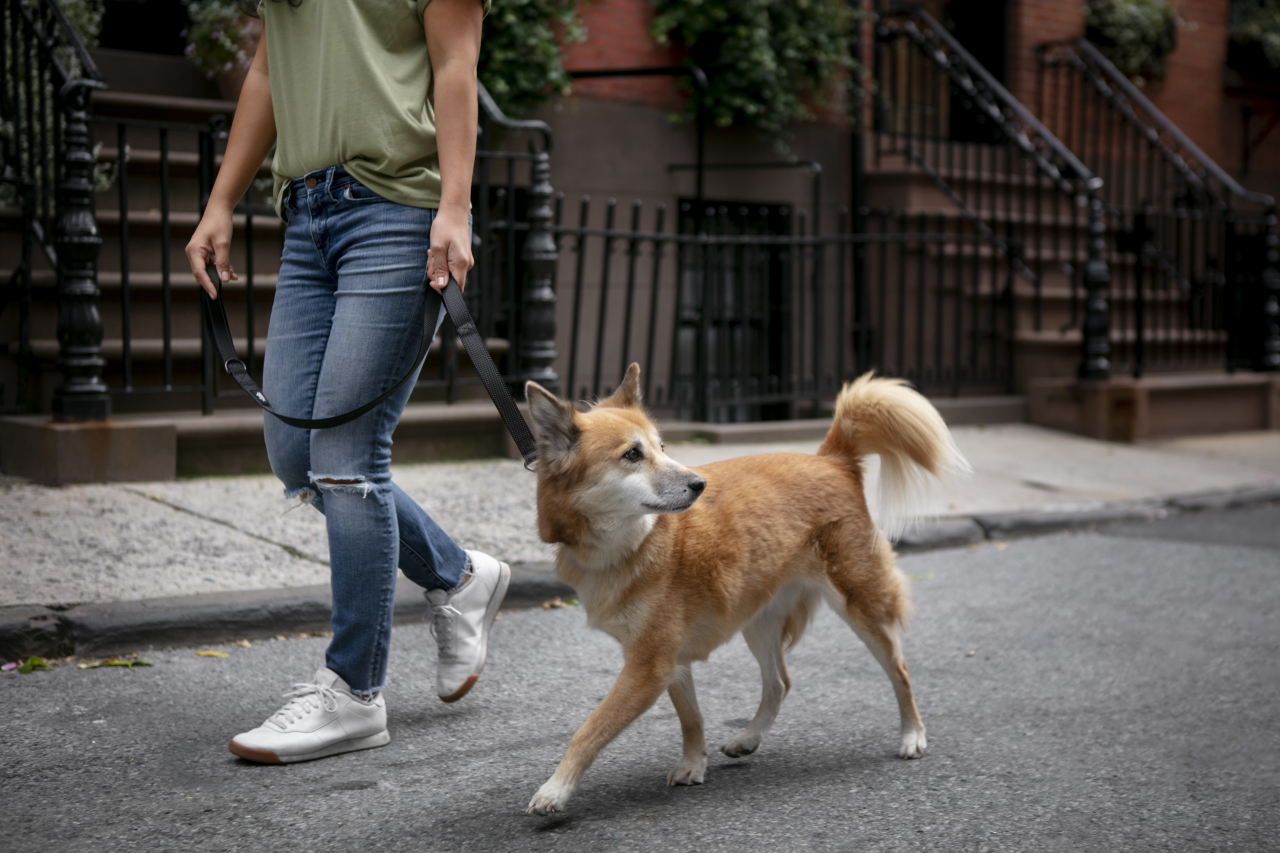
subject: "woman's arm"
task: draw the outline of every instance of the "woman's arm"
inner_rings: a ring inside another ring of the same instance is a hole
[[[443,291],[450,272],[464,288],[467,271],[474,265],[468,224],[472,175],[475,155],[478,116],[476,74],[483,20],[482,0],[431,0],[424,13],[424,29],[434,76],[434,106],[442,185],[442,195],[439,210],[432,226],[428,273],[432,286]]]
[[[232,211],[249,187],[276,138],[264,27],[239,99],[220,170],[201,221],[185,250],[195,279],[215,299],[217,291],[204,270],[212,258],[223,282],[237,279],[229,261],[229,249],[233,232]]]

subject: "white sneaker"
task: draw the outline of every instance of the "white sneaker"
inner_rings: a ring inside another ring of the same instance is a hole
[[[431,610],[427,616],[431,632],[436,639],[438,647],[437,692],[443,702],[450,703],[460,700],[474,685],[485,665],[489,632],[510,583],[510,567],[483,552],[469,551],[468,581],[454,590],[429,590],[424,593]]]
[[[384,698],[380,695],[367,702],[354,696],[343,679],[327,668],[320,668],[312,683],[295,683],[293,691],[285,694],[290,701],[258,727],[234,737],[229,746],[231,752],[244,759],[260,763],[288,763],[316,759],[340,753],[382,746],[389,742]]]

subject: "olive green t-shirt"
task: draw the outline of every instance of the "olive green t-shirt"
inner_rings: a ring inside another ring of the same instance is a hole
[[[290,181],[316,170],[337,165],[384,198],[413,207],[438,208],[441,196],[440,170],[434,121],[432,69],[424,33],[423,15],[430,0],[304,0],[296,6],[285,0],[263,0],[257,8],[265,26],[269,71],[277,141],[272,168],[274,180],[273,199],[278,214],[282,209],[284,192]],[[483,0],[486,14],[491,0]]]

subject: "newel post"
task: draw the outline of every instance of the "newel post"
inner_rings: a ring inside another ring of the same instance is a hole
[[[101,350],[103,327],[100,312],[96,265],[102,242],[93,211],[93,174],[95,159],[91,149],[87,116],[93,81],[73,79],[63,90],[62,99],[66,117],[63,181],[59,188],[62,201],[55,228],[58,314],[56,333],[59,344],[58,366],[63,376],[61,384],[55,389],[52,404],[54,419],[58,421],[87,421],[108,419],[111,413],[111,400],[102,378],[105,362]]]
[[[1263,302],[1260,320],[1263,326],[1262,333],[1260,369],[1266,371],[1280,371],[1280,236],[1277,232],[1277,212],[1273,209],[1267,212],[1265,238],[1265,265],[1262,272]]]
[[[522,254],[524,280],[522,290],[517,374],[521,395],[525,381],[535,381],[553,393],[559,393],[559,378],[554,368],[556,331],[555,276],[558,258],[557,246],[551,228],[553,215],[551,207],[552,188],[549,179],[549,154],[545,151],[535,152],[531,165],[531,184],[528,196],[528,231]]]
[[[1085,311],[1082,326],[1082,358],[1077,377],[1082,380],[1105,380],[1110,378],[1109,308],[1107,298],[1110,276],[1105,257],[1106,228],[1102,203],[1095,195],[1089,198],[1087,258],[1084,271],[1083,282],[1086,293]]]

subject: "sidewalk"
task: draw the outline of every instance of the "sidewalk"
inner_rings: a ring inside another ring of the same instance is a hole
[[[49,488],[0,477],[0,656],[113,653],[135,648],[323,630],[328,616],[327,548],[322,517],[312,509],[283,499],[278,481],[267,475]],[[944,483],[935,490],[937,517],[898,544],[903,549],[949,546],[1234,504],[1280,500],[1280,431],[1185,439],[1143,446],[1109,444],[1020,424],[954,427],[952,433],[975,469],[973,478]],[[509,603],[521,607],[572,593],[551,572],[552,550],[536,538],[534,477],[513,460],[394,466],[394,478],[463,546],[493,553],[514,565]],[[724,444],[670,443],[669,454],[690,467],[757,452],[815,452],[819,440],[793,442]],[[416,587],[402,578],[397,600],[397,620],[419,619],[425,606]],[[875,512],[874,459],[867,489]]]

